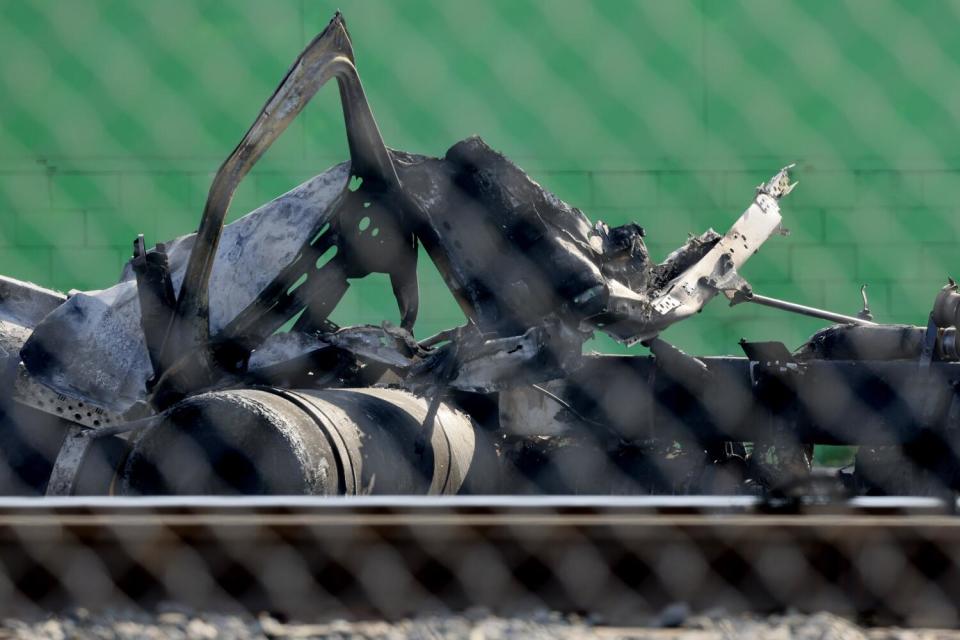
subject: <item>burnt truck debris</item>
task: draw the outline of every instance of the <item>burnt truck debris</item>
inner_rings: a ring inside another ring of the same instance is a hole
[[[715,493],[804,492],[820,480],[810,470],[813,444],[858,445],[856,465],[827,479],[831,492],[933,494],[960,486],[957,446],[960,422],[959,290],[952,281],[938,293],[926,326],[880,325],[865,311],[852,317],[761,296],[739,274],[739,268],[781,228],[780,202],[794,187],[786,167],[745,197],[746,208],[723,235],[708,229],[657,263],[650,258],[639,224],[610,227],[560,200],[476,136],[456,143],[439,159],[385,147],[361,84],[345,23],[339,14],[302,52],[213,181],[197,232],[148,249],[141,235],[117,285],[65,295],[12,279],[0,278],[0,341],[6,378],[0,450],[2,493],[91,494],[184,494]],[[231,197],[242,179],[320,88],[332,79],[339,87],[351,157],[229,225],[224,224]],[[755,303],[822,318],[828,325],[794,353],[777,342],[741,342],[743,357],[692,357],[660,338],[664,329],[694,315],[718,295],[732,304]],[[329,317],[355,279],[387,274],[401,323],[339,327]],[[419,304],[417,263],[421,245],[463,311],[465,324],[426,338],[414,334]],[[596,331],[649,350],[649,356],[584,355],[583,344]]]

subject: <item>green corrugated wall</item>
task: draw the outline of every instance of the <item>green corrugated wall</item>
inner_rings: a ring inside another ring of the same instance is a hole
[[[136,232],[153,242],[194,230],[213,171],[236,143],[299,50],[340,7],[353,35],[360,73],[388,145],[436,155],[461,138],[477,132],[586,214],[615,224],[634,218],[646,228],[653,255],[661,258],[687,235],[712,226],[723,232],[750,200],[753,187],[785,164],[796,161],[800,186],[783,204],[789,237],[775,237],[742,271],[760,292],[849,313],[858,311],[858,285],[868,282],[872,308],[879,320],[923,323],[937,289],[957,267],[960,178],[960,2],[864,0],[744,1],[404,0],[0,0],[0,272],[62,289],[102,288],[115,281]],[[231,209],[234,218],[347,156],[336,91],[326,88],[245,181]],[[666,337],[690,351],[735,353],[737,339],[781,339],[794,347],[820,323],[746,305],[730,309],[717,300],[702,315],[670,329]],[[356,284],[334,318],[342,322],[373,322],[398,316],[385,281],[377,278]],[[458,312],[435,274],[424,268],[420,334],[459,322]],[[618,349],[610,341],[598,340],[597,348]]]

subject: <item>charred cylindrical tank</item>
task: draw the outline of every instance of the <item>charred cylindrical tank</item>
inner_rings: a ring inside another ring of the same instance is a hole
[[[131,495],[154,494],[202,495],[247,494],[311,494],[316,495],[493,493],[496,459],[494,449],[468,415],[442,402],[430,429],[424,428],[429,401],[399,389],[292,390],[260,388],[210,392],[189,398],[174,406],[138,438],[121,472],[117,488],[120,493]]]

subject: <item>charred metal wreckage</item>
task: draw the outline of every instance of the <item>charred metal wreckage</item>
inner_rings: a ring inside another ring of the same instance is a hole
[[[593,224],[476,137],[459,142],[438,159],[386,148],[363,93],[345,24],[339,14],[304,51],[213,180],[198,231],[148,250],[140,236],[119,283],[104,290],[63,295],[10,279],[0,281],[0,338],[7,381],[2,434],[3,491],[53,494],[236,493],[356,494],[361,493],[546,492],[605,493],[785,491],[809,483],[813,443],[860,445],[855,470],[832,479],[836,487],[862,492],[927,493],[959,486],[954,446],[960,421],[958,319],[960,295],[953,284],[943,288],[927,327],[874,324],[866,311],[852,318],[755,295],[738,270],[781,226],[779,200],[793,189],[786,168],[762,185],[728,232],[696,235],[658,264],[650,260],[641,226]],[[240,181],[319,89],[332,78],[339,84],[351,161],[335,166],[231,224],[223,225],[230,200]],[[741,343],[746,357],[695,358],[659,338],[665,328],[692,315],[719,294],[731,301],[771,305],[835,322],[792,354],[780,343]],[[373,273],[387,274],[402,318],[399,325],[337,327],[328,317],[354,279]],[[412,334],[418,311],[417,259],[421,244],[466,315],[466,324],[420,341]],[[596,331],[650,348],[650,357],[583,355],[582,343]]]

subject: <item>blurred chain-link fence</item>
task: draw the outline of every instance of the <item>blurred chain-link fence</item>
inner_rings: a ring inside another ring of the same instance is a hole
[[[826,610],[872,620],[957,626],[956,492],[960,487],[960,295],[948,281],[960,232],[954,197],[960,170],[953,146],[960,3],[869,2],[357,2],[344,5],[360,74],[388,152],[371,133],[362,94],[341,83],[349,140],[335,91],[324,88],[237,188],[219,252],[220,233],[146,248],[197,229],[201,210],[224,212],[230,190],[209,190],[215,172],[255,117],[269,124],[293,112],[315,72],[282,74],[335,11],[328,2],[0,2],[0,273],[55,289],[98,290],[69,296],[4,279],[0,284],[1,493],[57,496],[178,494],[474,494],[462,500],[115,501],[0,500],[0,609],[11,613],[83,606],[155,607],[167,599],[308,618],[342,615],[386,617],[486,606],[499,613],[541,608],[663,621],[672,606],[731,611]],[[350,45],[337,20],[306,52],[344,55]],[[489,498],[517,494],[582,495],[582,501]],[[409,277],[419,251],[420,305]],[[192,290],[193,265],[213,263]],[[256,114],[282,77],[278,101]],[[777,168],[793,163],[797,190]],[[708,494],[720,498],[637,498]]]
[[[800,613],[829,612],[868,626],[901,625],[942,629],[922,635],[873,632],[872,638],[954,638],[957,621],[957,527],[931,504],[867,501],[842,511],[807,508],[804,515],[759,514],[748,501],[617,500],[394,500],[369,498],[361,501],[261,500],[130,501],[29,504],[3,503],[0,524],[0,613],[4,630],[17,631],[13,616],[33,623],[37,637],[114,637],[141,637],[143,623],[159,624],[178,637],[245,637],[225,614],[243,614],[256,637],[513,637],[719,638],[867,638],[848,624],[810,624]],[[794,622],[765,631],[743,613],[793,612]],[[410,617],[443,621],[431,633],[429,624],[390,626]],[[205,623],[189,621],[196,612],[218,612]],[[515,619],[514,628],[492,621],[491,616]],[[66,612],[42,627],[50,612]],[[352,627],[344,620],[371,624]]]

